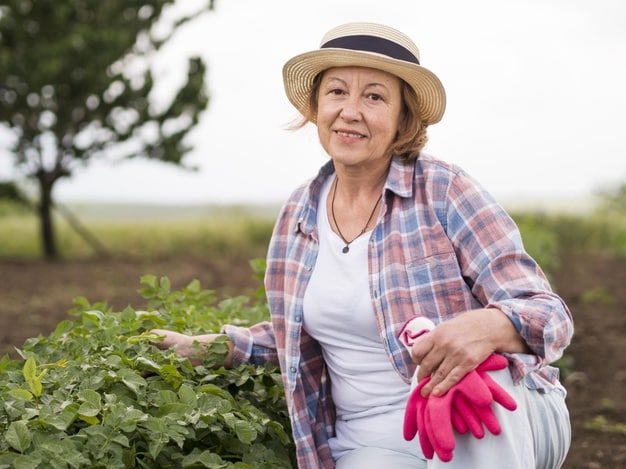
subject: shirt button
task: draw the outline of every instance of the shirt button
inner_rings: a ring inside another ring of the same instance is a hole
[[[302,316],[296,316],[295,318],[296,322],[300,322],[302,318],[300,317]]]
[[[294,374],[296,373],[296,369],[295,367],[291,367],[290,370],[291,373]]]

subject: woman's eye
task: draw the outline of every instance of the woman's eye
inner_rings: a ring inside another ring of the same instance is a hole
[[[339,95],[343,94],[343,90],[339,89],[331,89],[329,94],[335,95]]]
[[[368,95],[368,96],[370,100],[377,101],[382,100],[382,96],[378,94],[374,93],[372,93]]]

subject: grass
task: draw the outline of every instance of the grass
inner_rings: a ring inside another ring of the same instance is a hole
[[[270,237],[274,219],[270,217],[209,217],[202,219],[181,219],[169,220],[141,219],[137,221],[96,220],[82,223],[105,252],[99,252],[60,217],[55,217],[55,225],[58,247],[62,258],[87,258],[103,254],[149,258],[165,255],[239,252],[244,253],[258,251],[258,245],[266,245]],[[0,217],[0,258],[28,260],[41,258],[41,252],[38,221],[34,215],[26,214],[13,214]]]

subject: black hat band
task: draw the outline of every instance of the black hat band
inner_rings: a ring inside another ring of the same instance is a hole
[[[413,63],[419,65],[419,61],[416,56],[407,49],[395,42],[379,37],[367,35],[350,35],[330,40],[321,46],[322,49],[327,48],[337,48],[371,52],[382,54],[390,57],[396,59]]]

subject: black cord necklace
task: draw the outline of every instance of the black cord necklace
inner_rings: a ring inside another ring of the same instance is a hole
[[[378,198],[367,221],[365,225],[359,234],[349,241],[345,238],[340,229],[336,219],[334,209],[334,205],[338,182],[338,178],[335,178],[333,192],[331,202],[331,212],[333,220],[338,233],[341,238],[346,244],[342,250],[344,254],[349,252],[349,245],[359,237],[364,234],[374,215],[375,211],[379,204],[382,197],[382,193]]]

